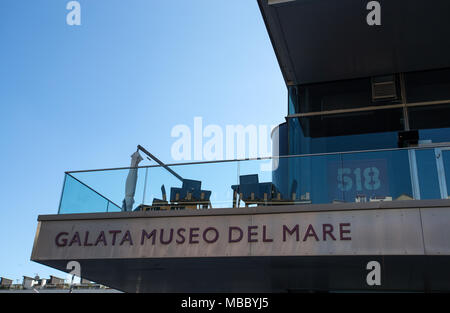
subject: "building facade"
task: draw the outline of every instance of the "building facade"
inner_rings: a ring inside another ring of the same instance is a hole
[[[288,114],[285,122],[275,132],[280,155],[331,154],[320,158],[299,158],[286,160],[274,174],[273,181],[278,184],[285,194],[311,195],[313,203],[327,203],[335,201],[355,202],[357,197],[399,199],[448,199],[450,185],[448,179],[450,172],[448,165],[450,155],[446,146],[450,141],[450,67],[449,21],[445,16],[450,7],[447,1],[437,1],[432,4],[419,1],[380,2],[381,25],[368,25],[366,19],[370,11],[366,6],[369,1],[259,1],[288,89]],[[398,148],[438,147],[426,150],[399,151]],[[419,184],[420,180],[434,182],[431,184]],[[359,150],[367,153],[350,154]]]
[[[236,160],[190,164],[161,165],[116,169],[67,172],[58,214],[40,216],[31,260],[68,272],[72,270],[69,264],[78,264],[83,277],[125,292],[289,292],[408,291],[412,292],[449,291],[450,231],[450,85],[450,4],[447,0],[423,1],[416,0],[376,1],[379,7],[372,1],[348,0],[257,0],[286,84],[288,98],[280,107],[287,108],[286,121],[272,132],[274,156],[268,160]],[[118,205],[125,197],[130,208]],[[134,161],[144,149],[138,146]],[[377,271],[378,279],[371,279],[372,270]],[[265,169],[266,161],[270,161],[271,169]],[[170,195],[165,194],[170,185]]]

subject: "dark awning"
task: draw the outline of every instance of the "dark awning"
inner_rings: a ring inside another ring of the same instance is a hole
[[[353,0],[258,0],[259,5],[282,71],[287,84],[302,84],[380,75],[390,73],[405,72],[450,67],[450,20],[447,16],[450,12],[450,0],[411,0],[381,1],[381,26],[368,26],[366,19],[369,12],[366,7],[369,1]]]

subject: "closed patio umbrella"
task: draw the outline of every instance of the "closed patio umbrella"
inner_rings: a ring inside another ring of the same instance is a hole
[[[143,159],[137,150],[136,152],[131,155],[131,163],[129,172],[127,177],[125,189],[125,196],[122,207],[122,211],[132,211],[134,202],[134,197],[136,188],[137,180],[137,166]]]

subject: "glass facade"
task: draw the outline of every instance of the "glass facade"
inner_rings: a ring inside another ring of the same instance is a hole
[[[273,182],[283,184],[285,193],[307,194],[311,196],[313,203],[361,201],[378,198],[399,199],[435,199],[448,198],[450,185],[446,183],[450,177],[449,150],[433,147],[437,144],[450,144],[450,69],[437,70],[398,74],[384,76],[288,87],[288,111],[287,124],[279,125],[287,131],[287,138],[277,140],[281,151],[287,151],[286,155],[326,155],[304,158],[293,158],[282,162],[283,174],[274,173]],[[418,138],[403,144],[398,133],[406,133],[411,135],[418,134]],[[385,151],[373,151],[397,149],[403,147],[430,147],[430,149]],[[283,175],[287,176],[287,182],[279,178]],[[359,151],[362,153],[344,153]]]
[[[398,146],[398,131],[418,130],[421,143],[429,143],[450,142],[450,118],[446,118],[450,113],[450,69],[429,71],[399,74],[381,77],[358,79],[300,86],[289,86],[288,114],[288,151],[290,155],[394,148]]]

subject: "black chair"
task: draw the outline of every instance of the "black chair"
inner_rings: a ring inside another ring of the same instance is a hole
[[[250,205],[248,204],[267,205],[272,199],[273,195],[274,185],[270,182],[259,183],[258,174],[252,174],[250,175],[241,175],[239,180],[240,184],[238,185],[232,185],[231,187],[233,191],[233,207],[237,207],[237,197],[239,194],[239,201],[243,200],[246,206]]]
[[[199,205],[203,208],[206,208],[210,206],[211,191],[201,189],[201,181],[185,179],[183,179],[182,188],[172,187],[171,190],[170,199],[171,203],[179,203],[187,205],[191,205],[195,206]]]

